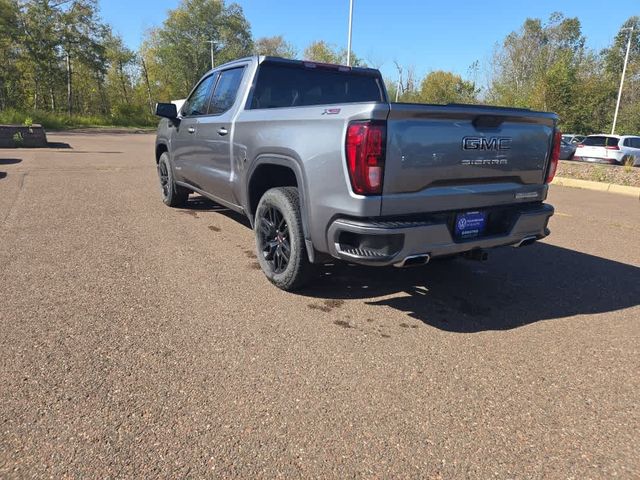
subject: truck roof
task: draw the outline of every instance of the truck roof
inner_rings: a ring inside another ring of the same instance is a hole
[[[288,59],[280,57],[270,56],[259,56],[258,59],[259,63],[267,62],[280,63],[292,65],[313,66],[323,66],[323,67],[339,69],[345,71],[351,71],[368,74],[380,75],[379,70],[373,68],[365,67],[350,66],[339,64],[334,64],[314,61],[310,60]]]
[[[364,74],[376,75],[376,76],[380,75],[379,70],[367,67],[359,67],[319,62],[307,60],[291,59],[273,56],[254,55],[233,60],[217,66],[210,70],[211,71],[227,67],[239,63],[249,61],[254,61],[260,64],[264,62],[275,63],[279,63],[292,65],[313,66],[321,66],[338,69],[345,71],[351,71]]]

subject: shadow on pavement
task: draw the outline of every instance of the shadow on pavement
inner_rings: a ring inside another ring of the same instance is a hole
[[[640,305],[640,268],[631,265],[539,242],[533,245],[519,249],[507,247],[491,250],[488,263],[481,263],[458,259],[443,261],[436,260],[425,266],[407,269],[366,267],[339,262],[319,267],[319,274],[308,287],[296,294],[307,297],[333,300],[360,299],[371,305],[393,308],[434,327],[451,332],[468,333],[492,330],[508,330],[540,321],[579,315],[586,315],[610,312]],[[200,196],[191,196],[186,211],[212,211],[219,212],[251,229],[246,217]]]
[[[542,243],[520,249],[504,248],[491,251],[488,263],[476,263],[460,259],[433,263],[412,269],[370,268],[339,263],[321,268],[320,278],[300,294],[306,296],[327,299],[363,299],[367,304],[392,308],[434,327],[451,332],[469,333],[490,330],[507,330],[540,321],[582,314],[596,314],[624,309],[640,304],[640,268],[598,257]]]
[[[7,174],[7,172],[1,171],[0,172],[0,179],[2,179],[6,178]]]
[[[186,211],[198,211],[219,212],[229,217],[229,218],[242,224],[248,228],[251,228],[249,221],[246,216],[214,202],[205,197],[195,194],[197,195],[191,195],[185,208]]]
[[[54,130],[46,131],[48,135],[82,136],[119,135],[144,134],[150,134],[155,133],[158,129],[149,127],[150,128],[122,127],[86,127],[84,128],[77,128],[65,130]]]
[[[0,158],[0,165],[10,165],[17,164],[23,161],[21,160],[23,159],[13,158]]]
[[[65,142],[48,142],[47,144],[48,148],[61,149],[72,149],[71,145]]]

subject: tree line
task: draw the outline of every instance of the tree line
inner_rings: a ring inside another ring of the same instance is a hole
[[[163,24],[146,32],[141,47],[134,51],[100,18],[97,0],[0,0],[0,111],[45,118],[49,115],[72,117],[87,116],[90,122],[124,125],[153,124],[152,108],[156,101],[183,98],[212,63],[217,65],[250,54],[262,54],[332,63],[346,63],[346,51],[322,40],[314,41],[300,52],[281,35],[255,39],[240,5],[219,0],[183,0],[176,9],[170,11]],[[640,133],[640,17],[631,17],[621,27],[608,48],[597,52],[587,48],[579,19],[556,13],[545,19],[529,19],[497,45],[490,61],[471,65],[466,79],[452,72],[435,70],[418,79],[414,67],[396,64],[397,77],[384,79],[391,99],[404,102],[447,103],[482,103],[554,111],[560,115],[563,130],[579,133],[600,132],[610,130],[629,29],[635,27],[617,130],[621,133]],[[373,62],[352,54],[352,65],[380,67]]]

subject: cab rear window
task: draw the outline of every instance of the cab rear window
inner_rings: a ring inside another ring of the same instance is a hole
[[[336,67],[317,66],[302,64],[282,64],[265,62],[260,66],[255,87],[249,108],[254,109],[283,108],[289,107],[364,102],[380,102],[384,101],[383,89],[379,78],[371,74],[350,70],[345,71]]]
[[[619,139],[614,137],[604,136],[591,136],[586,138],[583,142],[583,146],[593,146],[597,147],[614,146],[618,146]]]

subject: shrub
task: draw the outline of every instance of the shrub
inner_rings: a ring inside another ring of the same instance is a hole
[[[19,147],[23,145],[24,141],[24,139],[21,132],[18,132],[13,135],[13,140],[16,146]]]
[[[157,125],[157,119],[151,115],[147,113],[141,108],[140,109],[125,107],[116,107],[111,115],[69,115],[62,113],[35,111],[23,112],[13,109],[0,110],[0,124],[8,124],[29,126],[26,122],[42,124],[46,130],[62,130],[71,128],[86,127],[151,127]]]

